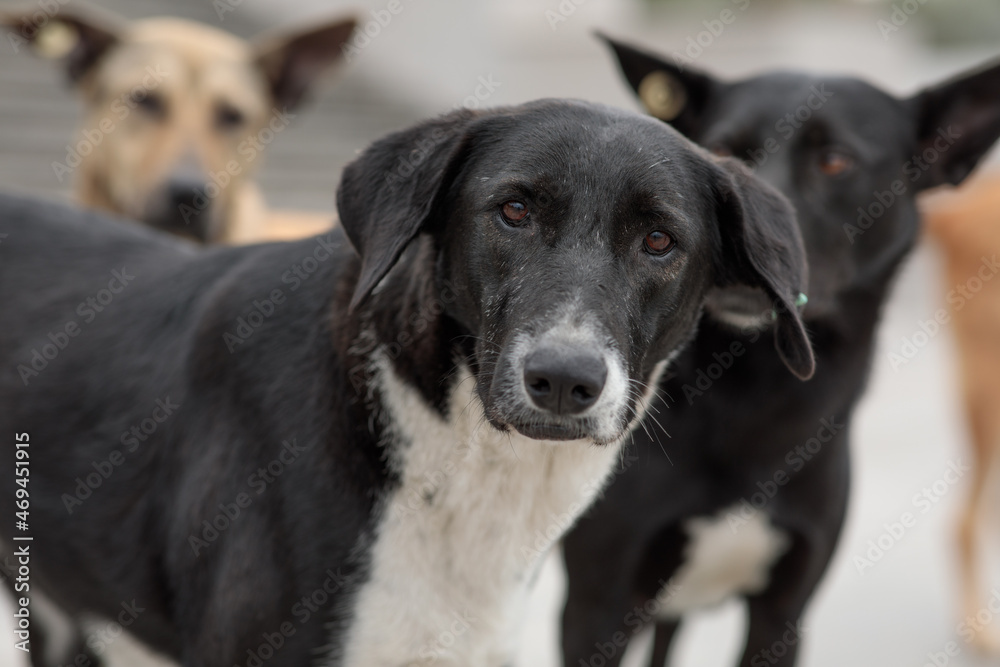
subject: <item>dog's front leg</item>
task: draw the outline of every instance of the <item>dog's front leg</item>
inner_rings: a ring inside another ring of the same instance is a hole
[[[837,533],[815,527],[805,531],[789,531],[793,545],[772,569],[769,586],[759,593],[747,597],[749,619],[746,646],[740,663],[740,667],[757,667],[761,665],[788,667],[794,666],[803,641],[808,635],[808,628],[803,625],[802,620],[806,605],[823,575],[836,543]]]
[[[757,667],[764,665],[779,667],[793,667],[796,663],[797,657],[805,631],[801,624],[804,604],[782,605],[765,595],[748,599],[749,615],[749,625],[746,645],[739,667]]]

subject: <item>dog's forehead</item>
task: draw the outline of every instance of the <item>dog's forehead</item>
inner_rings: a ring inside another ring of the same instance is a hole
[[[858,78],[842,76],[826,76],[795,72],[776,72],[738,81],[728,86],[724,102],[715,105],[713,119],[717,126],[729,125],[781,131],[783,121],[796,129],[804,122],[822,120],[834,129],[841,128],[875,138],[883,138],[882,132],[891,131],[908,121],[905,105],[890,94]]]
[[[262,75],[253,64],[252,52],[247,44],[228,34],[196,23],[170,19],[151,19],[135,23],[120,45],[105,58],[98,74],[101,87],[113,96],[138,89],[183,94],[191,102],[200,91],[210,99],[226,98],[253,113],[256,107],[266,105],[267,91]]]
[[[567,152],[567,157],[606,151],[624,154],[657,151],[663,152],[680,151],[687,149],[687,141],[672,128],[641,114],[600,104],[565,100],[544,100],[522,106],[513,114],[499,113],[485,120],[487,132],[492,129],[510,139],[509,144],[521,142],[521,148],[558,149]]]
[[[691,166],[706,159],[693,145],[664,123],[645,116],[600,105],[556,102],[527,107],[524,113],[486,118],[478,134],[483,146],[489,149],[475,154],[472,182],[484,183],[539,179],[554,182],[616,186],[621,189],[681,190],[690,177]]]
[[[206,60],[211,59],[248,64],[253,61],[253,51],[248,43],[226,32],[197,22],[180,19],[162,17],[136,21],[131,25],[122,42],[126,44],[162,46],[191,60]]]

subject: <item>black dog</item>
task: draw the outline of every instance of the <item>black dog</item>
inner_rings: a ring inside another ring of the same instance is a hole
[[[813,356],[793,302],[805,282],[805,256],[790,205],[733,160],[716,160],[655,119],[585,103],[547,101],[489,112],[457,112],[379,141],[346,169],[337,198],[343,232],[295,243],[197,250],[181,242],[84,213],[10,197],[0,198],[0,319],[2,431],[22,436],[30,473],[30,532],[12,531],[17,496],[13,454],[2,459],[2,537],[6,552],[30,547],[31,589],[76,619],[90,613],[113,619],[129,604],[129,632],[188,667],[295,665],[507,664],[523,595],[542,556],[595,495],[619,457],[621,442],[639,417],[665,362],[690,339],[710,288],[745,284],[768,292],[779,315],[776,345],[795,374],[811,375]],[[43,643],[33,653],[37,665],[51,653]],[[67,651],[47,659],[71,665]]]
[[[779,73],[728,83],[610,40],[626,78],[648,108],[698,143],[748,162],[763,179],[780,189],[795,205],[810,264],[808,303],[803,314],[817,357],[817,376],[805,385],[786,374],[772,348],[757,341],[769,324],[769,307],[749,290],[720,290],[712,295],[696,339],[672,366],[673,372],[660,384],[664,397],[649,408],[667,424],[635,435],[638,462],[620,475],[564,542],[570,589],[562,626],[565,665],[618,664],[628,637],[650,623],[656,626],[652,665],[662,666],[683,613],[739,595],[748,600],[749,628],[741,666],[794,664],[802,613],[832,555],[844,517],[849,481],[848,438],[850,418],[867,378],[878,317],[897,268],[915,241],[919,226],[913,198],[919,190],[964,179],[1000,133],[1000,68],[995,67],[899,100],[857,79]]]

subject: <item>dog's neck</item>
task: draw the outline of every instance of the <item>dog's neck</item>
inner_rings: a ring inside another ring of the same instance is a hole
[[[224,197],[229,203],[223,207],[223,215],[213,227],[210,242],[223,242],[237,244],[259,241],[267,237],[268,207],[259,187],[252,181],[239,181],[227,186],[233,190]],[[106,176],[98,166],[96,158],[92,157],[83,161],[74,184],[74,198],[85,207],[106,211],[112,214],[141,221],[142,212],[125,210],[113,195]]]
[[[456,297],[453,287],[438,280],[435,273],[435,254],[432,240],[422,236],[412,244],[389,274],[377,286],[357,319],[359,327],[350,352],[358,362],[365,362],[380,347],[400,376],[405,377],[420,393],[425,401],[443,414],[446,407],[448,378],[455,373],[457,359],[466,359],[474,373],[473,342],[471,335],[445,312]]]
[[[370,386],[386,464],[398,484],[381,503],[368,570],[369,579],[359,592],[343,656],[343,664],[496,665],[510,663],[517,628],[530,587],[545,554],[594,499],[619,460],[622,441],[599,447],[588,441],[553,442],[530,439],[514,431],[500,432],[486,420],[470,363],[469,336],[443,312],[451,296],[433,277],[434,260],[426,246],[409,253],[377,289],[363,320],[366,324],[351,353],[368,359]],[[390,311],[379,304],[395,304]]]
[[[486,421],[469,369],[461,364],[449,382],[444,413],[432,407],[408,377],[403,377],[382,350],[374,356],[374,381],[379,393],[386,458],[400,484],[383,504],[369,566],[370,578],[359,594],[343,664],[508,665],[515,648],[511,645],[532,581],[546,553],[591,502],[619,460],[621,443],[599,447],[585,441],[555,442],[533,440],[513,432],[501,433]]]

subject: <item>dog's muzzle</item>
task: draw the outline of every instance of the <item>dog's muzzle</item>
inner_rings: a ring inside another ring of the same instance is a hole
[[[212,224],[215,206],[209,194],[205,178],[199,175],[175,175],[169,179],[163,187],[159,200],[151,208],[147,216],[147,222],[152,226],[163,231],[204,243],[211,240]]]
[[[539,409],[557,416],[579,415],[596,403],[604,388],[608,371],[604,359],[597,354],[579,351],[563,347],[548,346],[539,348],[525,358],[523,374],[525,390],[534,405]]]

